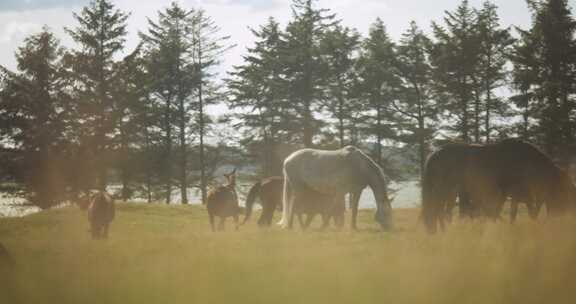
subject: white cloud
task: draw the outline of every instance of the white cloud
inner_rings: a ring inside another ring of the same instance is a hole
[[[383,20],[393,38],[398,39],[405,30],[411,20],[417,21],[422,28],[427,29],[433,19],[441,21],[445,10],[453,10],[461,0],[437,0],[433,1],[415,0],[318,0],[318,6],[331,9],[344,25],[356,28],[362,33],[367,33],[370,24],[378,17]],[[290,0],[178,0],[184,7],[204,9],[222,29],[222,34],[231,36],[230,43],[238,46],[225,55],[223,65],[217,70],[226,72],[233,65],[241,63],[245,49],[255,41],[248,27],[256,28],[265,23],[270,16],[275,17],[281,24],[285,24],[291,17]],[[72,16],[73,11],[79,12],[80,7],[65,7],[24,11],[0,12],[0,65],[15,67],[14,52],[21,43],[25,36],[47,24],[62,41],[65,46],[74,46],[63,30],[63,26],[74,27],[76,23]],[[173,0],[113,0],[117,7],[124,11],[132,12],[128,26],[129,33],[127,51],[131,50],[137,43],[138,39],[137,31],[146,31],[148,25],[146,18],[156,19],[158,10],[166,8]],[[530,17],[524,1],[496,0],[496,4],[500,6],[500,12],[503,24],[518,24],[525,26],[529,23]],[[61,0],[61,3],[71,3],[88,2],[88,0]],[[479,6],[483,0],[470,0],[470,5]],[[60,0],[49,0],[54,4]],[[576,0],[570,0],[573,5]]]
[[[28,35],[41,29],[42,26],[40,24],[27,22],[18,22],[14,21],[7,24],[0,33],[0,42],[5,44],[16,40],[20,40],[24,37],[28,36]]]

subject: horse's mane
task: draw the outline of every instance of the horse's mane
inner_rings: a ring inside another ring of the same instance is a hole
[[[357,155],[360,155],[361,157],[365,162],[371,170],[371,172],[375,172],[380,180],[384,182],[384,186],[386,189],[388,182],[389,184],[389,179],[387,175],[385,174],[383,170],[374,160],[361,150],[357,148],[354,146],[347,146],[342,149],[345,151],[352,154],[353,153]]]

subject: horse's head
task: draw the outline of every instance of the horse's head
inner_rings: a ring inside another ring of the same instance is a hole
[[[383,230],[390,230],[392,227],[392,210],[391,203],[394,197],[390,198],[386,192],[382,197],[377,199],[377,210],[373,219],[380,224]]]
[[[234,168],[230,173],[226,174],[224,174],[224,176],[226,179],[228,183],[228,185],[227,186],[231,187],[235,187],[236,185],[236,172],[237,168]]]

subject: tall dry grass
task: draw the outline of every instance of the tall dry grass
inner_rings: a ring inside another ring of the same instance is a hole
[[[418,222],[418,210],[395,210],[395,231],[388,233],[379,232],[370,212],[361,213],[361,231],[282,231],[277,228],[258,230],[254,221],[237,232],[210,233],[205,210],[199,207],[121,204],[107,241],[92,241],[87,232],[87,219],[78,209],[70,208],[49,211],[19,219],[0,219],[0,240],[13,254],[17,262],[16,268],[0,286],[0,303],[321,303],[576,303],[576,219],[569,217],[532,222],[525,215],[514,225],[504,222],[454,222],[444,234],[428,236]]]

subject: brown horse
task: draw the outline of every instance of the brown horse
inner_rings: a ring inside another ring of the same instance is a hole
[[[275,176],[263,180],[254,184],[249,191],[246,200],[246,204],[245,217],[242,224],[244,224],[250,219],[254,203],[259,199],[262,206],[262,212],[257,224],[262,227],[266,227],[271,225],[275,209],[276,210],[282,206],[282,196],[284,180],[283,177]],[[344,220],[345,203],[343,198],[334,205],[330,204],[331,200],[336,199],[335,197],[324,195],[310,190],[305,193],[308,204],[298,204],[295,208],[295,213],[298,217],[301,227],[305,229],[309,227],[314,217],[318,214],[322,215],[323,223],[323,228],[327,227],[330,221],[333,217],[336,227],[342,227]],[[302,215],[307,215],[306,220],[303,220]]]
[[[218,227],[219,232],[220,231],[224,230],[224,224],[227,217],[233,217],[235,224],[235,229],[238,230],[238,216],[240,211],[237,194],[235,189],[236,185],[236,177],[235,179],[236,168],[230,174],[224,174],[228,184],[223,186],[219,186],[209,192],[206,201],[207,209],[209,216],[210,223],[212,231],[216,231],[214,221],[215,216],[221,217]]]
[[[445,219],[454,205],[458,196],[464,214],[473,215],[483,215],[498,219],[506,198],[510,197],[513,202],[511,216],[514,221],[519,201],[527,204],[531,216],[536,218],[540,204],[545,204],[549,214],[560,214],[573,207],[576,196],[576,189],[567,174],[553,163],[551,159],[533,145],[514,139],[507,139],[495,144],[483,145],[447,144],[427,158],[422,187],[422,217],[429,232],[435,232],[438,224],[443,228]]]
[[[246,204],[245,217],[242,224],[244,224],[250,219],[255,201],[259,199],[262,207],[262,212],[257,222],[260,227],[271,226],[274,211],[282,207],[282,203],[283,177],[277,176],[272,177],[266,178],[254,184],[250,189],[246,198]]]
[[[108,234],[109,226],[115,216],[115,207],[113,198],[109,194],[104,191],[99,191],[91,196],[88,208],[88,217],[90,224],[90,231],[93,239],[107,238]]]
[[[301,200],[296,202],[294,206],[294,212],[297,216],[301,227],[304,229],[308,228],[316,215],[320,214],[322,218],[322,229],[326,229],[330,223],[330,219],[334,219],[335,226],[340,229],[343,227],[344,223],[345,201],[344,196],[336,195],[327,195],[309,189],[304,191],[302,195]],[[307,217],[305,221],[303,220],[302,215],[306,215]]]

